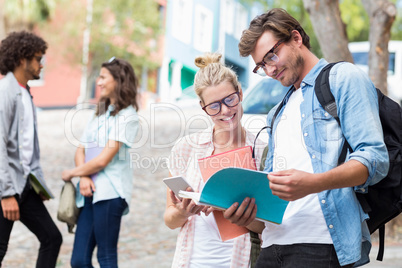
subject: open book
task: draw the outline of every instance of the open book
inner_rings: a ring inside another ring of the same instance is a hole
[[[255,160],[252,156],[252,147],[250,146],[243,147],[221,153],[212,155],[198,160],[199,169],[201,173],[204,183],[214,174],[218,171],[224,168],[233,167],[239,167],[243,168],[256,170],[256,165]],[[228,220],[223,217],[223,211],[214,211],[213,213],[219,232],[222,241],[226,241],[247,233],[250,231],[246,228],[232,223]]]
[[[267,176],[267,173],[243,168],[224,168],[211,176],[200,193],[182,191],[178,192],[180,197],[193,199],[198,204],[211,206],[220,209],[228,209],[233,203],[238,202],[240,205],[246,197],[254,198],[257,205],[257,212],[256,219],[262,221],[266,221],[274,223],[281,224],[288,202],[272,194]]]

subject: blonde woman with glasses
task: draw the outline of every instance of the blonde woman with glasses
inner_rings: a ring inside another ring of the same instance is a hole
[[[212,120],[213,126],[205,130],[190,135],[178,140],[171,152],[169,160],[169,171],[172,176],[184,176],[193,188],[188,190],[198,192],[203,187],[204,183],[199,170],[197,161],[201,158],[225,152],[246,146],[252,146],[255,139],[254,135],[241,126],[241,119],[243,114],[242,101],[243,95],[240,84],[234,71],[220,62],[222,55],[215,53],[208,53],[195,59],[196,66],[200,68],[195,77],[194,84],[195,91],[199,97],[201,107]],[[249,267],[251,246],[249,233],[225,241],[221,240],[217,226],[211,208],[197,205],[189,199],[179,199],[172,191],[168,190],[167,195],[167,204],[164,217],[165,223],[171,229],[180,228],[172,267],[213,267],[217,268],[230,267]],[[259,222],[249,220],[255,217],[256,207],[253,199],[247,198],[240,204],[235,203],[224,213],[224,217],[231,221],[235,220],[238,224],[256,232],[261,232],[263,225]],[[265,145],[262,141],[256,140],[256,163],[259,167],[261,156]]]

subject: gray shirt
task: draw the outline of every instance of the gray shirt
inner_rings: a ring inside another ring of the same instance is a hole
[[[20,87],[13,73],[9,72],[4,78],[0,80],[0,198],[7,196],[12,196],[21,193],[26,183],[27,176],[24,176],[24,171],[22,163],[22,155],[21,151],[23,142],[22,123],[24,119],[24,109]],[[34,141],[32,161],[29,164],[31,172],[38,176],[43,177],[43,173],[40,166],[39,161],[40,156],[37,129],[37,124],[35,107],[32,102],[34,121],[34,134],[33,143]]]

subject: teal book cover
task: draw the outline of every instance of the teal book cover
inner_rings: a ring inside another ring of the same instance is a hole
[[[238,168],[225,168],[212,175],[202,190],[201,195],[198,193],[191,193],[187,198],[195,199],[198,203],[220,208],[225,209],[229,208],[233,203],[237,202],[240,204],[246,197],[255,198],[257,206],[257,212],[256,219],[281,224],[288,202],[272,194],[267,176],[267,173],[248,169]],[[180,194],[186,194],[181,191]],[[194,194],[198,194],[197,198]],[[187,196],[181,196],[185,198]]]

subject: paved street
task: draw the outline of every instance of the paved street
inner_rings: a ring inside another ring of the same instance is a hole
[[[179,137],[207,126],[207,120],[196,112],[190,110],[183,112],[174,109],[169,105],[162,109],[160,105],[140,112],[142,127],[137,138],[138,148],[134,148],[131,152],[132,163],[134,168],[134,189],[130,213],[123,217],[119,243],[119,267],[138,267],[142,268],[169,267],[173,256],[177,230],[170,230],[164,225],[163,214],[165,206],[166,188],[161,179],[168,176],[165,161],[175,140]],[[69,262],[71,254],[74,235],[67,232],[67,226],[56,219],[56,214],[60,192],[63,183],[60,176],[62,170],[73,167],[73,160],[77,141],[81,134],[91,112],[91,110],[43,110],[38,113],[40,143],[41,147],[42,164],[48,185],[55,195],[55,199],[46,202],[46,205],[59,228],[62,232],[64,241],[60,253],[57,267],[70,267]],[[36,239],[20,222],[16,222],[12,233],[8,252],[3,263],[3,267],[31,268],[35,266],[36,257],[39,244]],[[402,241],[386,248],[384,263],[376,262],[373,253],[372,264],[365,267],[402,267]],[[97,267],[96,255],[93,260],[93,264]]]

